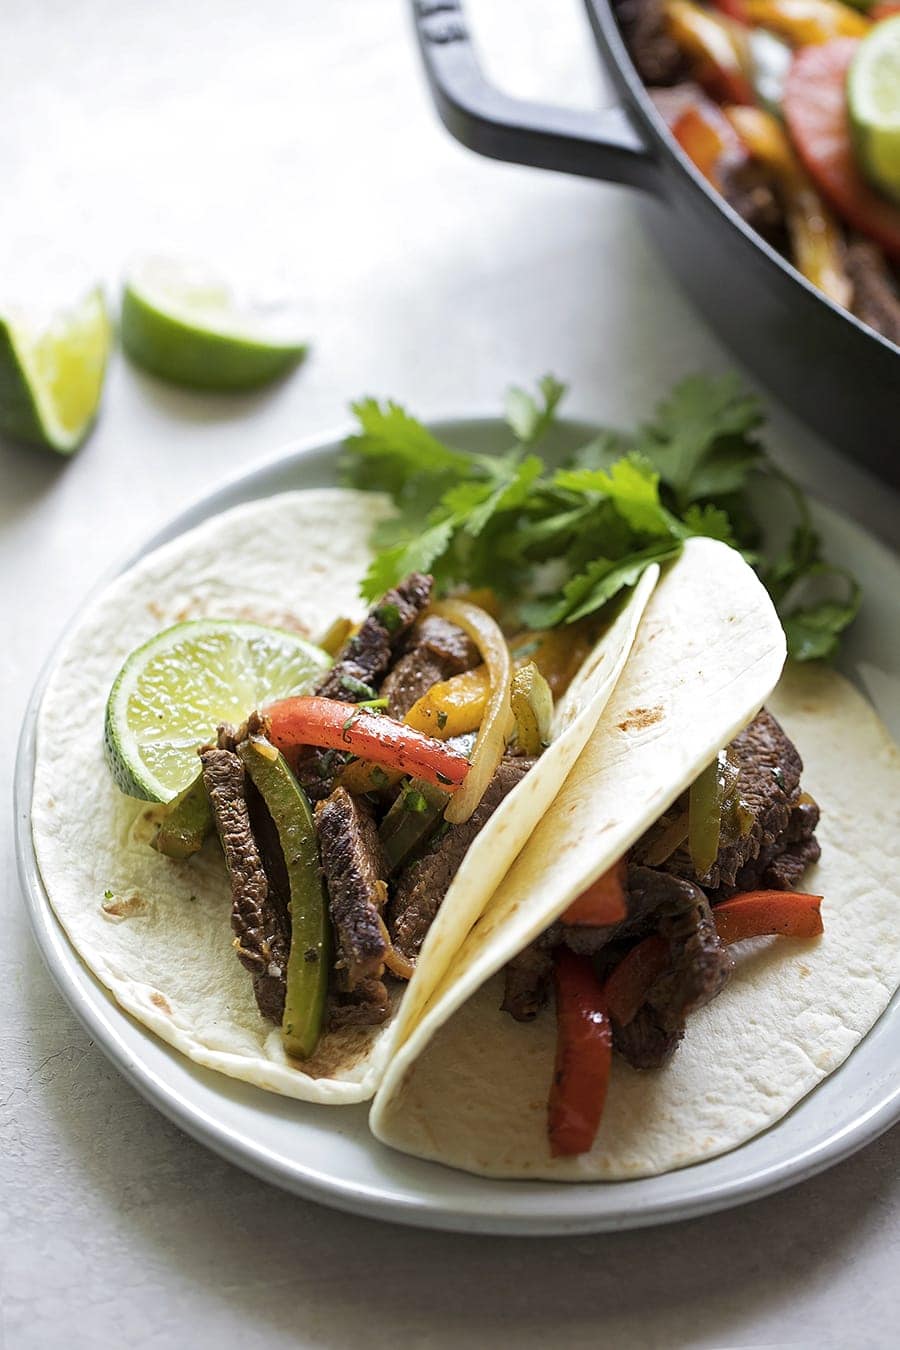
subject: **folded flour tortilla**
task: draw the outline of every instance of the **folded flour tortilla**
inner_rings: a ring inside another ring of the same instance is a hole
[[[401,1011],[400,1046],[372,1107],[371,1126],[380,1140],[406,1152],[488,1176],[569,1180],[612,1180],[660,1174],[730,1150],[775,1122],[847,1057],[886,1007],[900,979],[900,853],[895,816],[900,793],[900,758],[884,727],[857,690],[828,668],[789,667],[771,698],[785,654],[768,597],[739,558],[709,541],[690,541],[683,556],[668,569],[651,599],[626,668],[584,752],[529,844],[522,850],[426,1006],[410,1019]],[[547,1100],[554,1064],[556,1029],[553,1004],[526,1025],[501,1012],[503,964],[546,928],[591,881],[616,862],[767,700],[805,761],[804,785],[820,804],[822,861],[807,873],[803,889],[823,895],[824,936],[808,942],[764,938],[735,946],[737,971],[716,1000],[690,1016],[685,1037],[671,1062],[659,1070],[638,1073],[617,1056],[594,1150],[577,1158],[552,1158],[547,1137]]]
[[[295,629],[315,639],[337,616],[362,617],[358,586],[371,556],[368,543],[374,525],[391,510],[387,499],[368,493],[330,489],[285,493],[226,511],[149,555],[115,581],[88,609],[64,643],[40,708],[32,815],[33,838],[41,876],[51,903],[78,954],[130,1014],[197,1063],[297,1099],[338,1104],[370,1098],[392,1050],[399,1023],[324,1033],[314,1057],[301,1063],[286,1058],[278,1028],[260,1016],[249,979],[232,950],[230,889],[220,849],[213,839],[192,859],[176,863],[148,847],[157,813],[153,806],[123,796],[113,784],[103,756],[103,712],[112,681],[128,654],[161,629],[188,618],[242,618]],[[496,812],[471,847],[442,905],[405,998],[397,1000],[415,1010],[450,965],[460,943],[503,875],[551,803],[587,740],[621,671],[659,572],[650,567],[599,642],[557,710],[554,741]]]

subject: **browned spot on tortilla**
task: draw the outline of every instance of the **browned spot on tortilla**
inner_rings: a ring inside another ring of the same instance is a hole
[[[107,916],[113,919],[124,919],[137,916],[146,912],[149,908],[148,903],[142,896],[135,894],[128,897],[114,897],[102,903],[102,910]]]
[[[375,1037],[384,1030],[386,1023],[380,1026],[364,1027],[348,1027],[326,1032],[313,1055],[305,1060],[289,1057],[289,1063],[312,1079],[333,1077],[340,1071],[349,1071],[368,1056]]]
[[[625,719],[617,725],[619,729],[625,732],[644,729],[660,721],[664,714],[664,710],[660,705],[649,709],[639,708],[627,710]]]
[[[170,1005],[164,996],[156,990],[150,996],[150,1000],[155,1006],[168,1015],[172,1016],[172,1010]]]
[[[798,968],[801,978],[809,976],[811,972],[809,967],[802,963],[798,963]]]
[[[154,600],[148,601],[146,607],[148,611],[155,619],[162,620],[164,616],[164,611],[161,605]]]

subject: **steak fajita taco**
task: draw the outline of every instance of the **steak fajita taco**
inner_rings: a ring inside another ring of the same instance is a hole
[[[506,633],[476,595],[436,598],[430,575],[412,572],[361,613],[358,592],[373,524],[387,511],[381,497],[338,489],[290,493],[228,511],[147,557],[100,596],[69,639],[41,706],[33,810],[34,839],[43,881],[56,913],[83,959],[128,1011],[196,1062],[287,1095],[338,1104],[370,1097],[391,1049],[398,1005],[407,991],[433,987],[515,856],[548,808],[583,748],[624,665],[659,569],[652,565],[614,613],[559,633]],[[320,634],[330,654],[308,642]]]
[[[426,1004],[397,1033],[402,1042],[374,1104],[370,1123],[379,1138],[399,1149],[489,1176],[609,1180],[664,1172],[724,1152],[771,1125],[845,1058],[888,1004],[900,978],[896,822],[900,768],[896,749],[868,705],[847,682],[826,667],[790,667],[773,691],[779,670],[770,663],[738,707],[721,647],[722,617],[710,604],[712,563],[708,541],[691,541],[653,592],[626,667],[585,749],[545,817],[510,869]],[[727,624],[735,651],[753,637],[736,612]],[[868,840],[886,848],[873,866]]]

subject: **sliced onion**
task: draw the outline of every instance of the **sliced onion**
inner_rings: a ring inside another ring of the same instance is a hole
[[[477,648],[488,671],[490,683],[490,692],[471,758],[469,771],[462,786],[450,801],[445,812],[445,819],[452,824],[461,824],[469,819],[477,807],[503,756],[513,720],[509,691],[512,671],[510,653],[505,639],[497,623],[486,611],[464,600],[451,598],[432,604],[431,610],[466,632]]]

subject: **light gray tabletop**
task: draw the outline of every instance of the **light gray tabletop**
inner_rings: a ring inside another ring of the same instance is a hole
[[[0,687],[9,730],[2,743],[3,954],[0,987],[0,1348],[183,1347],[546,1345],[638,1347],[881,1347],[896,1343],[900,1249],[900,1135],[896,1131],[838,1168],[783,1195],[703,1221],[616,1237],[551,1240],[473,1239],[388,1228],[294,1200],[235,1170],[180,1134],[116,1076],[67,1011],[38,960],[25,923],[14,872],[9,795],[15,736],[30,687],[58,632],[89,586],[187,500],[280,446],[341,424],[349,398],[368,392],[397,397],[425,414],[495,411],[504,386],[551,370],[571,382],[570,413],[632,421],[682,372],[729,367],[729,358],[683,300],[640,232],[629,196],[615,189],[480,161],[453,144],[437,126],[423,86],[403,0],[163,0],[123,6],[119,0],[5,0],[0,45],[0,162],[4,166],[0,300],[51,296],[80,275],[115,281],[129,256],[159,249],[198,255],[301,300],[316,351],[299,375],[264,395],[213,400],[165,389],[114,359],[99,430],[72,463],[0,445]],[[605,97],[578,0],[472,0],[489,67],[511,90],[595,106]],[[897,545],[899,498],[839,458],[774,408],[771,441],[782,460],[820,493]]]

